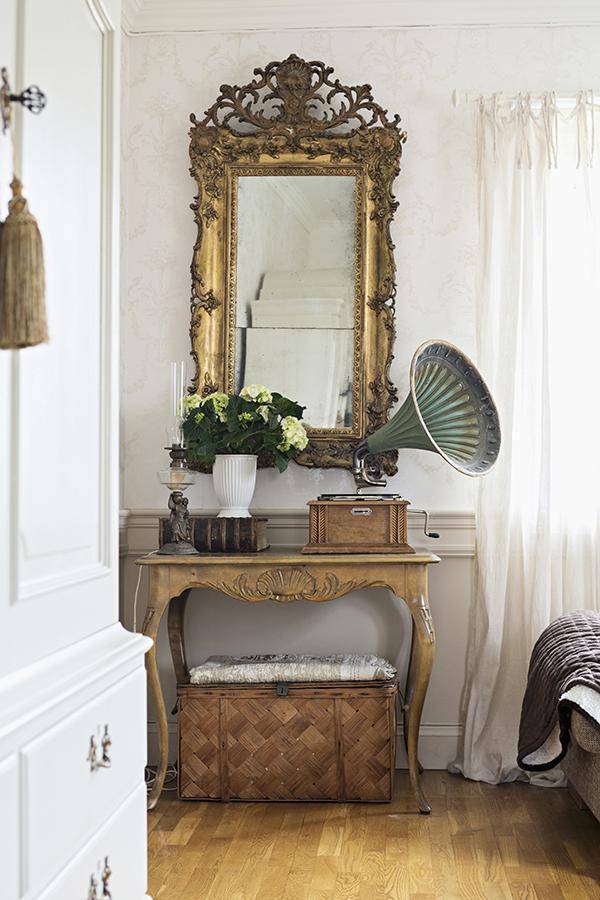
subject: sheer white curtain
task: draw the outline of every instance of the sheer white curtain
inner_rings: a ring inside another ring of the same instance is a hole
[[[480,197],[480,279],[478,295],[478,361],[499,405],[504,443],[496,469],[481,482],[477,512],[477,585],[472,619],[464,707],[464,746],[454,767],[470,778],[495,783],[520,777],[516,756],[519,716],[531,649],[540,632],[563,611],[600,608],[600,160],[593,167],[596,135],[600,141],[600,113],[588,91],[569,103],[554,96],[481,99],[478,104]]]

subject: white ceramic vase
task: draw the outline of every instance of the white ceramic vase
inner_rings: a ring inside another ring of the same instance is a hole
[[[218,517],[250,517],[249,507],[255,490],[257,463],[257,456],[245,454],[232,454],[230,455],[217,455],[213,467],[213,482],[216,495],[221,508]]]

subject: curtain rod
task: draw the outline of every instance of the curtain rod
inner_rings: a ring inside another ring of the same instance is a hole
[[[571,91],[565,92],[561,91],[547,92],[556,94],[556,101],[558,105],[575,103],[578,99],[581,93],[585,93],[592,98],[594,107],[600,108],[600,90],[585,89],[587,90]],[[481,97],[485,102],[493,99],[494,93],[460,91],[456,88],[452,93],[452,105],[456,108],[462,105],[474,102],[478,102]],[[519,96],[529,96],[534,101],[540,101],[544,93],[536,92],[528,92],[524,91],[519,94],[506,94],[502,91],[498,91],[495,95],[500,102],[512,102],[517,100]]]

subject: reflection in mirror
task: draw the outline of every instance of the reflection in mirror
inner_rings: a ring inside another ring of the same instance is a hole
[[[246,384],[259,382],[307,406],[304,419],[314,429],[351,428],[353,413],[353,367],[356,252],[355,215],[355,175],[289,175],[240,175],[237,180],[236,322],[235,390]]]

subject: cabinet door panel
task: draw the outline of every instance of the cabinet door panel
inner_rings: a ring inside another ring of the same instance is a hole
[[[16,755],[0,762],[0,843],[1,877],[1,894],[2,900],[16,900],[20,896],[19,887],[19,841],[20,827],[18,785],[18,767]]]
[[[39,900],[67,900],[87,897],[90,889],[90,881],[93,876],[99,884],[97,892],[98,897],[102,896],[102,873],[107,857],[111,873],[106,889],[115,900],[141,900],[145,897],[146,885],[145,871],[146,837],[144,825],[146,813],[146,789],[143,783],[52,884],[40,895]]]
[[[5,500],[0,511],[0,566],[6,590],[0,591],[0,675],[16,670],[117,620],[118,507],[117,488],[117,428],[118,174],[119,0],[60,0],[59,4],[38,0],[14,4],[17,11],[1,40],[13,48],[10,74],[15,91],[34,82],[47,94],[47,106],[38,117],[19,109],[14,117],[18,164],[31,211],[37,218],[44,244],[49,343],[13,353],[2,351],[0,431],[6,463],[0,473],[0,493]]]
[[[69,27],[55,28],[53,6],[42,0],[26,0],[24,78],[41,84],[49,99],[47,109],[34,121],[28,121],[23,143],[24,184],[44,238],[49,343],[33,348],[21,356],[18,399],[19,481],[19,596],[38,596],[54,584],[64,584],[105,563],[101,534],[107,523],[102,520],[100,482],[103,450],[100,437],[104,366],[101,358],[103,289],[102,282],[102,109],[104,36],[87,4],[81,0],[61,0],[62,14],[69,20]],[[55,63],[67,59],[68,66]]]

